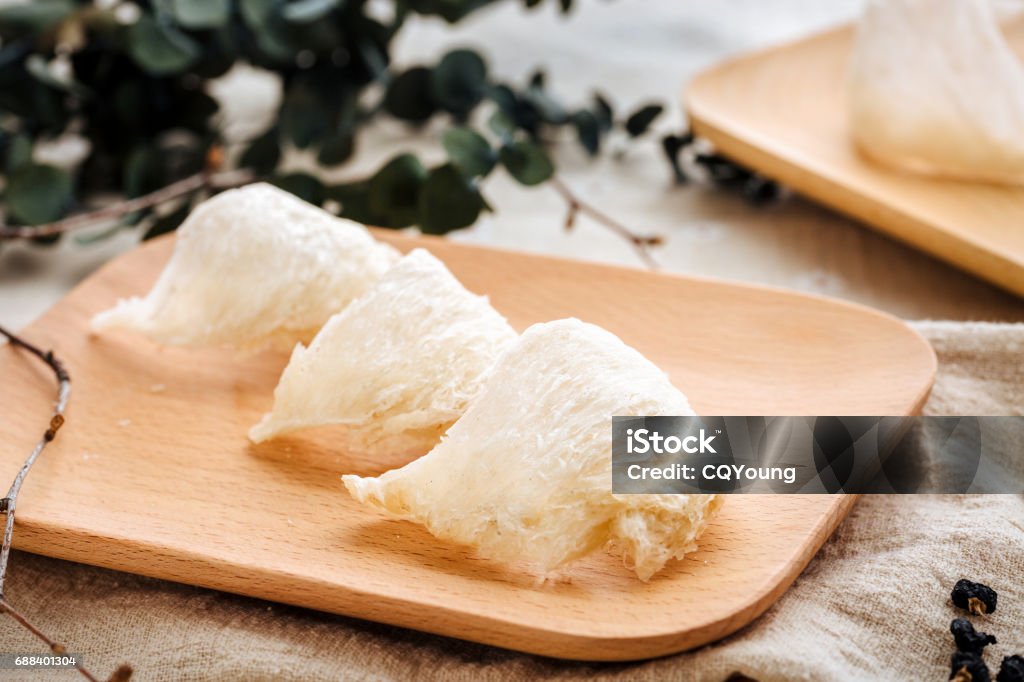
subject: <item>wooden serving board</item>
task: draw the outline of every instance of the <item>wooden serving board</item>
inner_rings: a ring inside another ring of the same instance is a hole
[[[287,357],[271,353],[240,360],[229,352],[158,347],[131,335],[89,336],[88,319],[120,297],[146,292],[171,253],[172,238],[145,244],[103,268],[22,333],[37,344],[55,348],[71,370],[73,389],[67,424],[33,470],[19,501],[15,545],[31,552],[323,610],[551,656],[597,660],[628,660],[662,655],[708,643],[745,626],[783,593],[851,508],[850,496],[732,496],[694,553],[644,584],[611,555],[601,554],[574,565],[562,580],[540,583],[520,567],[493,563],[434,538],[418,525],[391,520],[352,501],[339,480],[340,473],[376,474],[404,462],[352,456],[335,446],[331,428],[255,446],[246,439],[247,429],[271,406],[272,390]],[[897,319],[854,305],[773,290],[679,277],[379,233],[402,251],[420,245],[430,248],[473,292],[486,293],[519,330],[538,321],[574,316],[605,326],[664,368],[705,414],[912,414],[928,395],[936,364],[928,344]],[[48,420],[54,388],[46,369],[10,347],[0,347],[0,480],[10,479]]]
[[[853,36],[852,28],[841,28],[785,46],[754,53],[717,65],[693,79],[684,98],[694,132],[710,140],[722,153],[816,200],[968,272],[1024,297],[1024,188],[930,178],[890,170],[863,158],[851,144],[846,117],[845,77]],[[1024,56],[1024,16],[1005,26],[1007,36],[1020,55]]]

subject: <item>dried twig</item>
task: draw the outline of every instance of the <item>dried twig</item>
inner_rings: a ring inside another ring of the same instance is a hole
[[[563,198],[568,204],[568,213],[565,223],[566,229],[572,229],[578,214],[584,214],[611,230],[628,241],[634,248],[647,267],[656,270],[659,266],[650,252],[650,247],[657,246],[662,243],[662,237],[655,235],[643,235],[637,234],[599,209],[579,198],[558,176],[551,178],[551,185]]]
[[[64,414],[70,394],[70,378],[62,363],[49,351],[45,352],[21,339],[0,326],[0,333],[8,339],[11,344],[35,355],[50,367],[58,382],[58,397],[49,426],[18,472],[6,496],[0,500],[0,512],[6,512],[6,522],[0,554],[0,600],[4,599],[4,590],[14,524],[17,497],[26,476],[38,457],[49,442],[53,440],[64,421]]]
[[[102,222],[113,220],[134,212],[151,208],[207,187],[225,188],[246,184],[255,178],[249,170],[241,170],[217,173],[204,170],[147,194],[131,199],[114,203],[92,211],[73,215],[54,222],[32,226],[20,226],[0,225],[0,239],[22,239],[51,236],[75,230]]]
[[[70,377],[62,362],[50,351],[44,351],[0,326],[0,335],[7,338],[11,345],[34,355],[51,369],[58,383],[58,395],[48,427],[19,470],[5,497],[0,498],[0,512],[7,514],[0,553],[0,612],[8,615],[28,631],[46,644],[53,653],[58,655],[66,653],[66,647],[45,634],[7,601],[5,590],[8,565],[11,551],[17,501],[22,485],[32,467],[46,446],[54,439],[65,420],[65,411],[70,397],[71,385]],[[131,675],[131,668],[122,665],[110,678],[117,680],[127,680]],[[98,680],[83,665],[76,663],[76,668],[82,676],[91,681]]]
[[[234,187],[252,182],[256,177],[248,168],[219,173],[205,170],[139,197],[114,203],[94,211],[76,214],[54,222],[32,226],[13,226],[0,224],[0,240],[45,237],[68,232],[118,218],[137,211],[148,209],[207,187],[214,187],[220,189]],[[568,204],[568,212],[565,224],[567,230],[572,228],[578,215],[583,213],[628,241],[648,268],[656,270],[659,266],[650,252],[650,248],[662,244],[662,237],[655,235],[643,235],[635,233],[623,224],[580,198],[558,176],[551,178],[551,185]]]

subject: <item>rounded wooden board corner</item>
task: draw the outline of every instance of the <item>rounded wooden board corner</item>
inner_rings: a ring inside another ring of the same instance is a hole
[[[1022,297],[1024,292],[1024,188],[926,177],[887,168],[865,159],[854,149],[847,131],[844,88],[846,63],[853,39],[852,27],[842,27],[777,47],[762,50],[727,60],[694,77],[682,95],[693,132],[709,140],[724,154],[814,200],[850,216],[882,232]],[[1003,26],[1012,46],[1024,57],[1024,15]]]
[[[167,260],[174,240],[157,239],[105,266],[23,333],[33,341],[56,350],[69,366],[74,384],[67,425],[37,464],[22,493],[15,544],[27,551],[446,635],[547,656],[588,660],[630,660],[664,655],[715,641],[750,623],[784,592],[853,506],[853,496],[731,495],[696,552],[642,584],[612,555],[600,553],[574,565],[557,579],[539,583],[523,566],[501,566],[437,540],[417,525],[390,520],[350,500],[338,479],[345,471],[381,471],[404,463],[338,451],[329,428],[254,446],[244,436],[268,406],[286,355],[270,353],[242,359],[224,351],[163,348],[124,334],[90,335],[89,318],[123,296],[145,293]],[[922,339],[897,319],[853,304],[768,289],[516,253],[379,231],[375,235],[403,250],[422,245],[440,257],[473,292],[487,294],[518,330],[538,321],[574,316],[607,327],[661,366],[705,414],[910,414],[921,409],[935,373],[935,355]],[[0,440],[0,476],[12,476],[36,438],[52,401],[50,377],[11,348],[0,348],[0,414],[5,414],[5,437]]]

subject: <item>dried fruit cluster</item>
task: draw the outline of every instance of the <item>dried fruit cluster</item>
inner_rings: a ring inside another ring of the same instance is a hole
[[[985,646],[998,643],[996,637],[984,632],[977,631],[971,622],[964,618],[956,618],[951,622],[950,631],[954,638],[957,650],[951,657],[951,670],[949,679],[958,682],[991,682],[990,672],[982,657]],[[961,579],[955,585],[951,593],[952,604],[976,616],[986,615],[996,611],[998,596],[995,590],[983,584]],[[1017,655],[1004,657],[995,682],[1024,682],[1024,657]]]

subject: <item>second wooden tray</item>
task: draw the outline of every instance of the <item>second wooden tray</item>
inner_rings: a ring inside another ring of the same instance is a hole
[[[686,105],[693,130],[713,143],[722,153],[812,198],[975,275],[1024,296],[1024,189],[922,177],[887,169],[862,158],[851,144],[846,122],[844,82],[854,31],[844,27],[791,44],[729,60],[694,78],[685,95]],[[1007,35],[1019,53],[1024,54],[1024,17],[1006,26]]]

